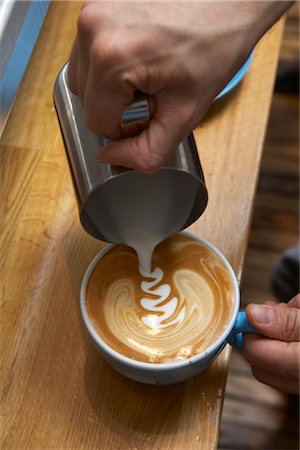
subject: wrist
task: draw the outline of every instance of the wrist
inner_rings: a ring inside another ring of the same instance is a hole
[[[285,1],[277,1],[279,0],[271,1],[256,1],[253,0],[249,1],[243,1],[239,2],[240,6],[244,9],[244,13],[249,17],[248,26],[248,33],[249,38],[253,40],[255,45],[262,37],[287,11],[294,2],[289,0]]]

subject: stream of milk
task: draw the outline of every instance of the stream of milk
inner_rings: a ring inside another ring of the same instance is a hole
[[[140,303],[147,313],[142,319],[143,323],[148,327],[154,329],[162,329],[175,324],[179,324],[184,320],[186,313],[186,306],[182,307],[177,315],[174,316],[175,311],[177,310],[179,301],[177,297],[170,298],[171,288],[169,284],[163,283],[164,273],[162,269],[157,267],[152,270],[152,256],[155,248],[163,239],[157,237],[144,230],[139,230],[127,236],[127,244],[131,246],[136,252],[139,262],[139,270],[141,275],[149,280],[141,281],[141,290],[146,294],[158,296],[157,300],[146,296],[140,299]],[[172,316],[174,320],[170,320]]]

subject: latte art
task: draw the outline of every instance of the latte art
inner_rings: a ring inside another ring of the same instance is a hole
[[[187,236],[179,234],[168,239],[159,245],[155,250],[152,261],[152,272],[140,274],[136,253],[131,248],[124,246],[115,246],[100,259],[92,272],[87,288],[86,302],[89,315],[97,332],[107,344],[120,353],[130,358],[146,362],[159,363],[174,361],[189,358],[209,347],[223,332],[230,320],[232,314],[234,301],[234,290],[230,276],[222,260],[213,252],[199,242]]]
[[[160,298],[156,300],[150,297],[142,298],[140,302],[141,306],[150,314],[140,317],[145,325],[153,329],[158,329],[165,328],[172,325],[180,323],[185,319],[186,308],[185,304],[178,312],[178,304],[179,302],[177,297],[169,298],[171,293],[171,288],[169,284],[161,284],[158,288],[153,288],[160,283],[164,276],[163,272],[160,268],[156,268],[153,272],[148,275],[149,278],[154,278],[154,281],[149,282],[145,281],[141,281],[141,288],[143,292],[151,295],[156,295]],[[174,320],[170,320],[173,316]]]

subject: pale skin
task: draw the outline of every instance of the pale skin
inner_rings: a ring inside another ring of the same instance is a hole
[[[68,74],[70,89],[81,98],[87,126],[92,132],[109,137],[113,142],[101,151],[98,158],[102,161],[127,167],[150,173],[156,172],[169,160],[178,144],[198,125],[214,99],[244,63],[259,40],[290,6],[292,1],[189,1],[178,2],[162,1],[135,1],[131,2],[101,1],[86,1],[78,17],[78,31],[70,58]],[[267,337],[245,336],[245,357],[252,366],[254,375],[263,382],[288,392],[297,392],[299,388],[299,297],[295,297],[288,305],[265,305],[276,312],[276,326],[259,324],[254,320],[253,305],[248,305],[247,314],[252,324]],[[137,89],[148,95],[152,109],[152,116],[148,127],[134,137],[121,139],[120,124],[123,110],[132,100]],[[292,333],[286,334],[286,328],[297,326]],[[293,321],[287,326],[286,320]]]
[[[177,2],[163,1],[142,1],[124,2],[110,1],[86,2],[78,18],[78,31],[70,59],[68,76],[71,90],[79,96],[82,102],[87,126],[93,132],[104,135],[116,141],[104,149],[99,157],[102,161],[125,166],[146,172],[155,172],[170,158],[180,141],[190,133],[199,123],[216,96],[226,85],[246,60],[259,39],[289,6],[291,2],[269,1],[262,2],[250,1],[182,1]],[[134,138],[119,140],[121,115],[124,109],[132,100],[136,89],[148,95],[153,106],[153,114],[148,128]]]

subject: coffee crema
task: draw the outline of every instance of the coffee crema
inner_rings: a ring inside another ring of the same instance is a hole
[[[205,350],[218,339],[227,327],[233,313],[235,292],[233,283],[224,262],[211,250],[200,242],[186,235],[178,234],[159,244],[153,253],[151,273],[140,273],[138,259],[135,252],[129,247],[119,245],[112,248],[98,261],[91,274],[86,291],[86,304],[89,316],[96,331],[105,342],[116,351],[127,357],[144,362],[163,363],[183,360],[191,357]]]

